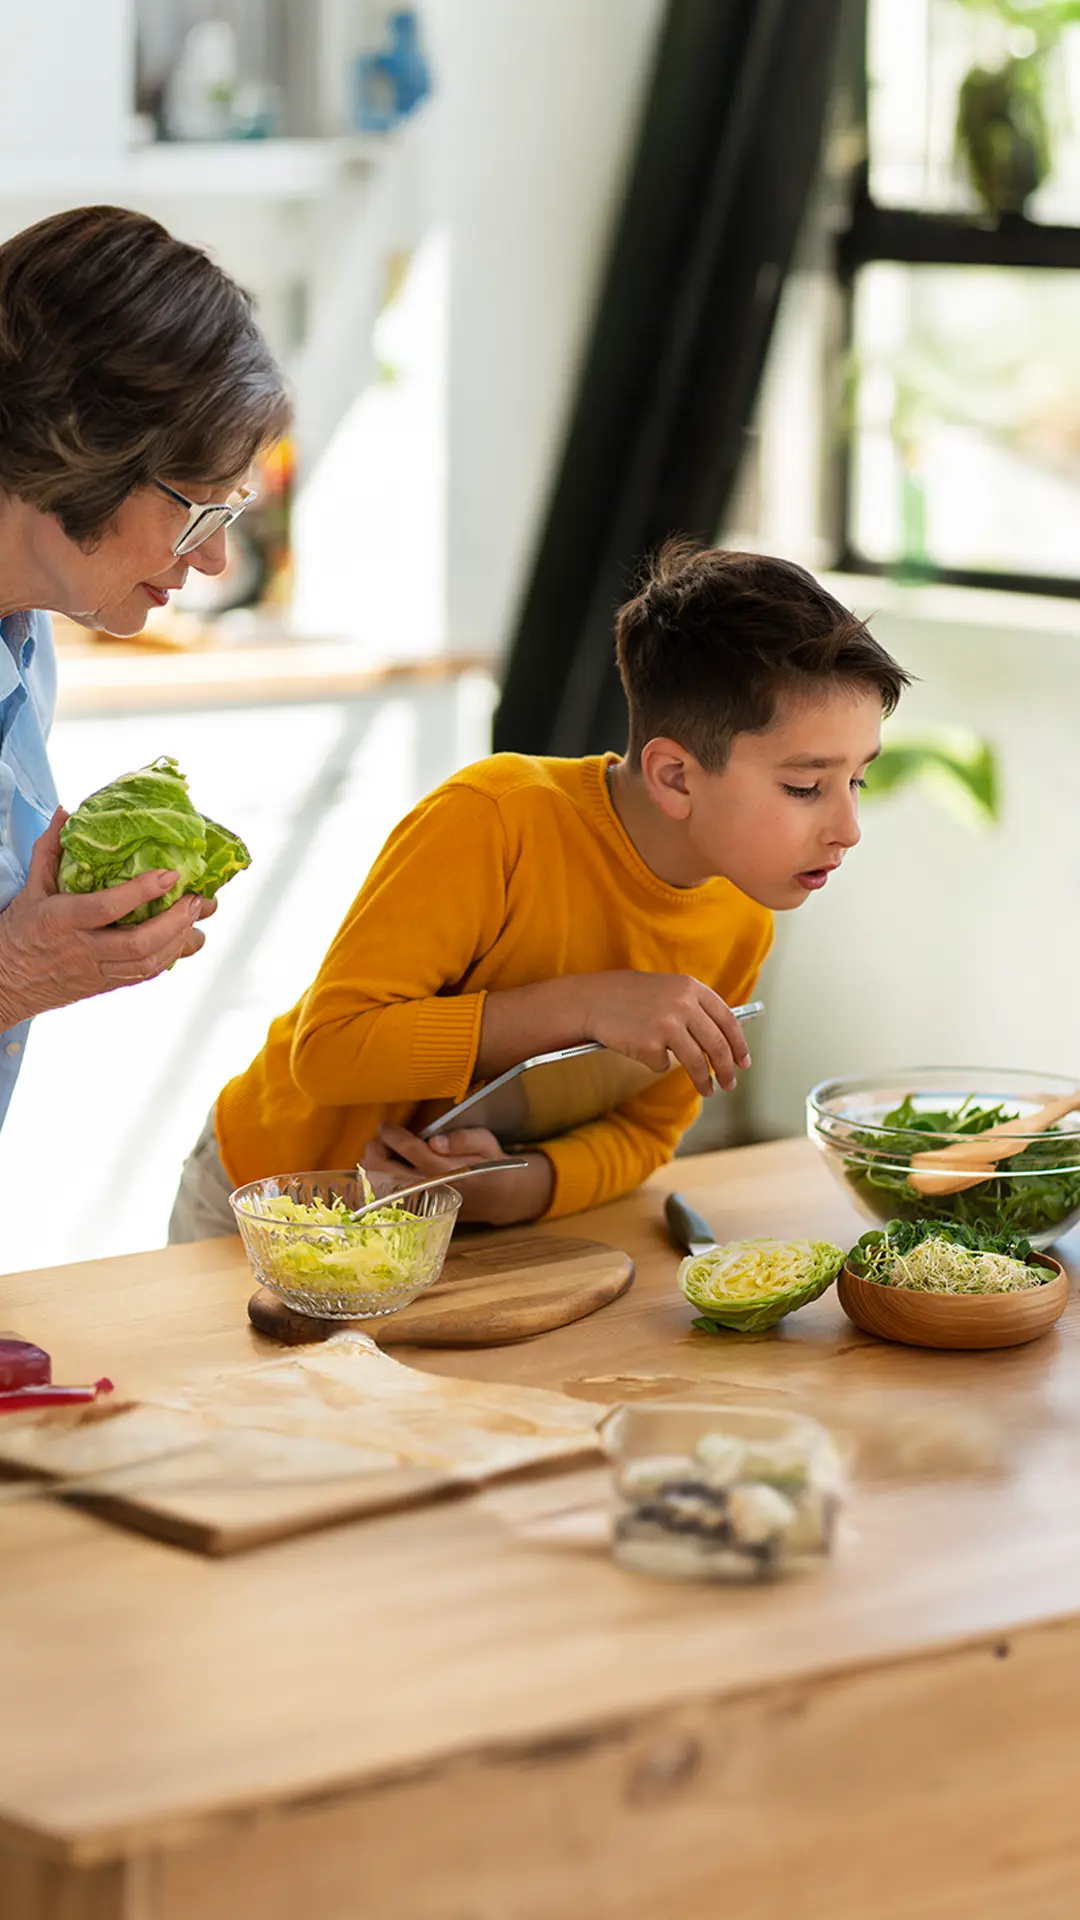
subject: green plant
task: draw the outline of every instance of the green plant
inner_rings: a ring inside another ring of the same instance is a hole
[[[964,78],[958,99],[956,129],[957,146],[965,161],[973,185],[986,210],[997,216],[1019,214],[1052,169],[1052,145],[1046,97],[1047,62],[1066,27],[1080,22],[1080,3],[1070,0],[956,0],[967,12],[997,19],[1008,31],[1006,57],[992,69],[976,63]]]
[[[956,0],[967,12],[994,16],[1008,26],[1032,35],[1037,46],[1054,45],[1066,26],[1080,23],[1080,0]]]
[[[998,823],[1000,816],[1000,785],[996,755],[991,745],[974,733],[962,727],[940,725],[887,731],[880,756],[867,771],[867,796],[880,799],[911,785],[919,787],[965,825],[976,831]]]
[[[975,66],[966,74],[959,93],[956,128],[958,146],[965,159],[971,181],[985,208],[996,215],[1020,214],[1051,171],[1051,141],[1045,101],[1044,56],[1041,50],[1009,59],[996,70]]]

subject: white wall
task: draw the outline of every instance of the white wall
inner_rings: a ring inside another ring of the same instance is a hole
[[[767,1135],[801,1130],[804,1094],[815,1081],[834,1074],[916,1064],[1012,1066],[1080,1075],[1080,998],[1076,990],[1080,929],[1080,603],[942,588],[906,589],[875,581],[832,578],[827,584],[862,615],[876,613],[873,632],[921,682],[905,695],[897,725],[941,720],[974,728],[997,747],[1003,775],[1004,819],[998,830],[975,837],[917,791],[863,806],[864,839],[823,894],[779,921],[778,943],[762,986],[768,1012],[754,1027],[748,1104],[752,1128]]]
[[[499,651],[505,642],[542,516],[632,144],[662,8],[655,0],[450,0],[442,49],[446,115],[447,197],[452,239],[449,399],[448,639],[451,646]]]
[[[0,0],[0,157],[40,149],[91,154],[121,150],[133,111],[134,23],[133,0]]]
[[[328,205],[318,209],[311,325],[303,350],[294,363],[301,482],[294,521],[295,579],[293,622],[300,632],[345,635],[363,650],[371,664],[434,655],[446,648],[447,356],[449,241],[440,182],[446,104],[438,98],[418,111],[394,137],[373,178],[363,207],[351,221]]]

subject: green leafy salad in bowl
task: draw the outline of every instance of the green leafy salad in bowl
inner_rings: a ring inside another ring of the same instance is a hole
[[[447,1185],[413,1195],[399,1204],[394,1201],[394,1180],[358,1169],[272,1176],[243,1186],[231,1195],[231,1205],[256,1280],[298,1311],[324,1318],[352,1319],[378,1316],[402,1309],[439,1278],[461,1203],[461,1194]],[[377,1200],[383,1203],[368,1211],[360,1211]]]
[[[919,1192],[909,1183],[913,1155],[962,1143],[1007,1120],[1028,1114],[1079,1084],[1073,1077],[1008,1070],[916,1069],[890,1077],[853,1077],[820,1083],[807,1098],[807,1131],[832,1171],[865,1216],[879,1223],[924,1220],[1021,1236],[1040,1251],[1062,1236],[1080,1217],[1080,1115],[1070,1115],[1060,1125],[1032,1135],[1022,1150],[987,1173],[983,1162],[971,1168],[983,1177],[961,1191],[938,1194]]]
[[[187,782],[175,760],[163,756],[148,766],[122,775],[86,798],[61,828],[62,853],[57,878],[61,893],[92,893],[157,869],[177,871],[177,881],[166,894],[141,906],[127,916],[123,924],[135,924],[162,913],[185,893],[210,898],[233,876],[250,865],[250,855],[241,838],[199,812],[189,797]]]

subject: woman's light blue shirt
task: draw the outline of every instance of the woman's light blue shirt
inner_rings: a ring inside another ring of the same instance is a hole
[[[48,758],[47,740],[55,705],[56,669],[50,621],[43,612],[14,613],[0,619],[0,769],[0,911],[25,884],[33,845],[51,818],[58,801]],[[0,1127],[6,1114],[21,1064],[30,1023],[26,1021],[0,1035]]]

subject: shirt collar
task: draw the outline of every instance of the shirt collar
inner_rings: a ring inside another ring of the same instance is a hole
[[[24,610],[0,617],[0,632],[11,652],[21,666],[28,666],[33,657],[36,645],[36,614]]]
[[[23,684],[23,672],[32,661],[35,645],[32,615],[20,611],[0,618],[0,636],[4,643],[0,648],[0,698],[5,698]]]

